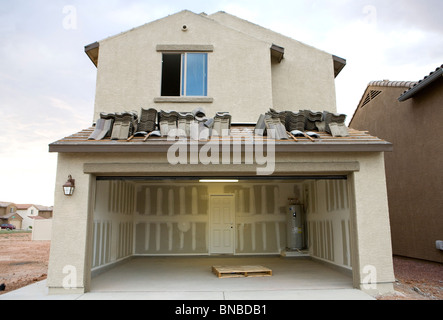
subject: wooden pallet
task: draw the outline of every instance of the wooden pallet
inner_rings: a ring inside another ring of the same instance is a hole
[[[272,270],[268,268],[261,266],[212,266],[212,272],[220,278],[226,278],[247,277],[255,277],[272,276]]]

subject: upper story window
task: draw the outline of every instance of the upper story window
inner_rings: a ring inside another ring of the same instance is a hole
[[[208,79],[207,75],[208,59],[208,53],[163,53],[162,66],[162,73],[161,96],[196,96],[207,97],[207,85]]]

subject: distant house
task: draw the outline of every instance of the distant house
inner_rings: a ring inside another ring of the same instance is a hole
[[[23,230],[30,230],[33,226],[33,222],[37,219],[51,219],[52,217],[53,209],[54,208],[40,205],[28,204],[17,204],[17,213],[23,218],[22,227]]]
[[[392,237],[393,254],[439,262],[443,262],[443,251],[437,249],[436,241],[443,240],[443,202],[442,198],[443,182],[443,138],[440,131],[443,127],[443,65],[418,82],[395,81],[372,81],[367,87],[350,123],[350,127],[360,130],[368,130],[370,134],[392,142],[394,146],[394,151],[385,155],[387,184]]]
[[[17,229],[22,229],[22,218],[17,212],[17,207],[14,203],[8,202],[0,202],[0,224],[10,224],[14,225]]]

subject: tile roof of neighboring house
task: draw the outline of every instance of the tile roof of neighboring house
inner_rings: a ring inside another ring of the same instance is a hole
[[[39,216],[29,216],[28,218],[36,220],[45,220],[48,219],[40,216]]]
[[[0,202],[0,207],[4,207],[5,208],[12,204],[15,204],[11,202]]]
[[[30,207],[34,205],[32,204],[17,204],[16,206],[18,211],[19,210],[26,210],[30,208]]]
[[[442,78],[443,76],[443,65],[442,65],[423,79],[419,81],[412,87],[408,90],[403,93],[398,99],[401,102],[405,101],[411,98],[416,94],[437,80]]]
[[[383,80],[379,81],[372,81],[367,85],[370,86],[390,87],[403,87],[412,88],[415,84],[416,86],[417,82],[409,81],[396,81]]]
[[[53,211],[53,207],[44,206],[40,205],[34,205],[37,209],[39,211]]]
[[[9,213],[3,216],[0,216],[0,219],[2,219],[6,220],[14,216],[18,216],[17,215],[21,217],[22,218],[17,212],[12,212],[14,213]]]
[[[102,140],[87,140],[94,130],[94,127],[90,127],[70,136],[64,138],[49,145],[49,152],[88,152],[99,153],[122,152],[165,152],[177,141],[168,141],[167,137],[151,137],[146,141],[141,137],[135,137],[129,141],[125,140],[111,140],[109,137]],[[392,144],[384,140],[372,136],[365,132],[349,129],[349,137],[334,137],[325,132],[318,132],[320,138],[314,142],[305,137],[297,138],[297,142],[293,140],[276,140],[275,145],[276,152],[374,152],[392,151]],[[231,136],[227,137],[214,137],[211,139],[219,139],[220,143],[227,139],[233,142],[238,137],[237,141],[246,135],[260,139],[264,139],[266,144],[267,137],[259,137],[254,135],[254,125],[239,125],[233,124],[231,128]],[[199,140],[199,146],[203,146],[208,140]]]
[[[379,80],[375,81],[371,81],[367,86],[357,106],[351,119],[350,124],[352,124],[352,122],[358,110],[363,106],[369,102],[381,92],[376,92],[373,96],[369,90],[370,87],[384,87],[401,88],[405,88],[409,89],[413,87],[413,86],[417,84],[417,82],[411,81],[398,81],[382,80]]]

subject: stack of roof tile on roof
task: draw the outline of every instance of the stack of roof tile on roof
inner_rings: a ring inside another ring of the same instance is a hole
[[[199,134],[203,131],[207,131],[210,136],[212,132],[216,135],[220,134],[224,135],[228,134],[230,128],[232,117],[228,112],[217,112],[213,118],[208,118],[205,112],[202,108],[198,108],[190,112],[184,112],[157,110],[152,108],[148,109],[142,108],[140,118],[136,111],[118,113],[101,113],[94,129],[88,138],[90,140],[99,141],[109,137],[113,140],[131,140],[135,137],[141,136],[146,138],[152,135],[163,136],[168,136],[172,130],[178,135],[188,137],[195,136],[191,127],[196,127],[195,133]]]
[[[309,136],[313,136],[310,132],[315,130],[324,131],[336,137],[345,137],[349,135],[348,130],[345,124],[346,116],[345,114],[332,113],[327,111],[321,112],[316,112],[309,110],[299,110],[299,112],[287,111],[279,112],[272,108],[266,114],[262,114],[256,124],[256,130],[262,132],[267,132],[268,135],[278,140],[284,140],[288,139],[289,132],[296,135],[303,134],[306,130]]]

